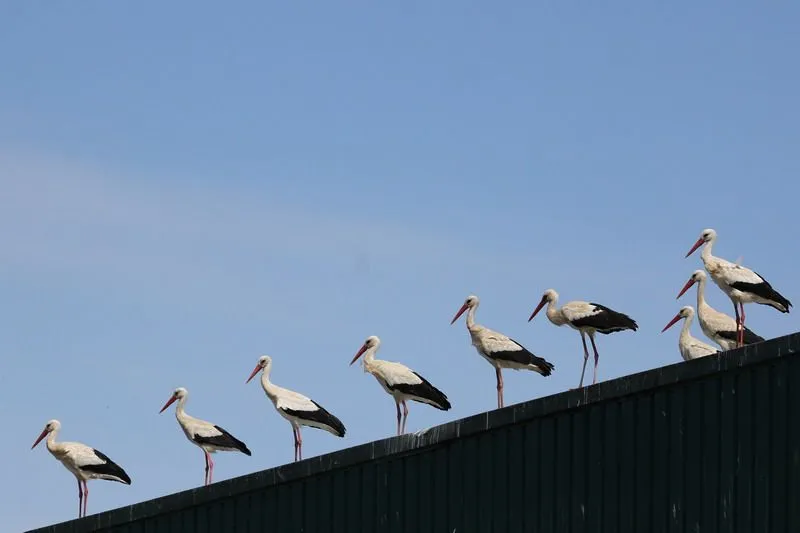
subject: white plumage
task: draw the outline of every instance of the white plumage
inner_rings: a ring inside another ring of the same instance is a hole
[[[47,436],[46,446],[49,452],[57,459],[76,477],[78,484],[79,506],[79,517],[86,516],[88,501],[88,490],[87,481],[93,479],[100,479],[119,482],[127,485],[131,485],[131,479],[123,469],[100,451],[81,443],[75,442],[57,442],[56,439],[62,424],[57,420],[50,420],[30,449],[34,448]]]
[[[679,350],[683,359],[687,361],[714,354],[719,352],[719,350],[708,344],[692,336],[690,332],[691,324],[695,314],[694,309],[690,306],[683,306],[672,320],[662,329],[662,333],[668,329],[683,318],[684,322],[679,337]]]
[[[175,413],[178,422],[188,440],[203,450],[205,459],[205,472],[204,485],[212,484],[214,463],[210,455],[219,451],[239,451],[250,457],[251,452],[244,443],[233,436],[223,428],[212,423],[188,415],[185,411],[185,406],[188,396],[188,390],[180,386],[173,393],[159,412],[166,410],[173,402],[178,401]]]
[[[702,270],[695,270],[676,298],[681,297],[693,284],[697,283],[697,300],[696,300],[698,321],[702,330],[706,336],[720,346],[725,351],[737,348],[737,324],[734,318],[715,309],[708,304],[705,299],[705,290],[707,282],[707,274]],[[744,344],[751,344],[765,340],[745,326],[744,331]]]
[[[393,397],[396,403],[397,421],[397,435],[404,433],[408,415],[407,401],[411,400],[427,404],[444,411],[448,410],[452,407],[446,396],[423,377],[401,363],[376,359],[375,355],[380,346],[380,339],[376,336],[370,336],[365,341],[350,363],[351,365],[364,354],[363,365],[364,371],[372,374],[385,391]],[[403,408],[403,415],[400,409],[401,404]]]
[[[638,327],[637,323],[629,316],[597,303],[581,301],[571,301],[558,308],[557,306],[559,295],[554,289],[546,289],[539,303],[528,319],[529,323],[543,307],[547,304],[546,315],[552,324],[559,326],[566,324],[580,332],[584,351],[584,362],[579,385],[580,389],[583,385],[584,375],[589,356],[588,348],[586,344],[585,336],[589,335],[595,357],[593,384],[597,382],[597,372],[599,356],[594,337],[595,333],[607,334],[627,330],[637,331]]]
[[[475,313],[480,301],[476,295],[470,295],[451,321],[451,326],[468,309],[466,321],[472,344],[481,356],[494,367],[496,371],[498,408],[503,407],[503,382],[501,369],[506,368],[517,370],[530,370],[545,376],[550,376],[555,367],[543,358],[535,355],[510,337],[475,323]]]
[[[272,359],[266,355],[260,357],[256,366],[246,382],[250,381],[262,369],[261,384],[266,394],[272,402],[278,413],[292,425],[294,435],[295,461],[302,459],[302,448],[301,425],[321,429],[339,437],[344,437],[346,429],[340,420],[313,400],[299,393],[278,386],[272,383],[269,378],[271,371]]]
[[[770,306],[783,313],[788,313],[792,303],[779,293],[761,276],[752,270],[740,265],[712,255],[712,249],[717,237],[716,230],[706,228],[686,255],[686,258],[701,246],[705,245],[701,254],[702,261],[711,278],[730,299],[734,305],[737,327],[743,327],[745,322],[744,304],[753,303]],[[737,343],[738,347],[745,344],[742,331],[740,328]]]

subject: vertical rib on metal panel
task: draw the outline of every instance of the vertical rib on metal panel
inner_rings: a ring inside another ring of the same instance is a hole
[[[735,516],[737,533],[753,533],[752,522],[753,444],[753,393],[752,389],[753,375],[752,370],[745,370],[737,373],[737,388],[736,392],[737,404],[737,443],[736,456],[737,460],[736,479],[736,495]]]
[[[636,466],[635,471],[635,491],[634,528],[636,532],[650,531],[652,504],[651,496],[653,481],[653,465],[654,459],[652,455],[653,444],[652,439],[652,397],[648,395],[639,397],[636,404],[635,447]]]
[[[720,406],[721,380],[715,376],[703,382],[703,387],[700,407],[703,411],[703,425],[700,431],[702,442],[702,490],[700,496],[700,507],[702,530],[716,532],[718,528],[719,505],[720,495],[720,442],[719,435],[721,430],[720,417]]]
[[[772,518],[772,531],[783,533],[787,532],[787,475],[788,466],[786,459],[787,425],[795,422],[788,419],[788,403],[787,389],[788,367],[785,359],[771,365],[771,378],[770,391],[771,395],[770,422],[771,447],[770,454],[770,505],[769,513]]]
[[[539,425],[540,437],[540,452],[535,459],[538,463],[539,480],[529,480],[539,485],[537,490],[541,504],[539,511],[539,533],[554,533],[554,511],[555,503],[553,487],[555,486],[555,477],[556,427],[554,417],[548,417],[541,420]]]
[[[684,431],[680,437],[683,443],[684,455],[684,531],[700,531],[700,519],[703,488],[702,483],[703,415],[704,411],[702,402],[703,382],[695,382],[682,389],[685,398],[684,407]]]
[[[683,533],[684,515],[684,466],[685,460],[683,435],[685,430],[684,419],[684,407],[685,393],[683,389],[677,388],[670,391],[668,408],[670,424],[669,435],[669,465],[670,469],[669,500],[669,533]]]
[[[585,494],[586,499],[585,514],[585,533],[591,533],[604,531],[602,524],[603,516],[602,506],[603,492],[603,467],[605,459],[605,431],[604,417],[606,405],[601,404],[592,406],[586,411],[588,418],[588,431],[584,436],[584,442],[588,452],[587,466],[585,470]],[[575,473],[580,476],[580,471]]]
[[[719,429],[719,447],[720,483],[719,492],[720,496],[719,507],[719,533],[735,533],[736,479],[737,458],[736,451],[736,429],[737,419],[736,404],[737,400],[736,391],[736,375],[729,373],[721,377]]]
[[[793,533],[800,530],[800,480],[800,426],[797,419],[796,409],[800,404],[800,358],[794,357],[789,364],[788,374],[788,403],[790,407],[787,411],[788,438],[786,454],[788,461],[788,489],[787,496],[789,508],[787,530]]]
[[[504,533],[508,532],[509,512],[509,501],[508,478],[509,470],[508,437],[509,429],[501,428],[488,435],[490,439],[487,444],[489,452],[492,456],[493,466],[489,474],[491,489],[490,501],[492,510],[487,521],[488,531],[495,533]]]
[[[620,408],[620,422],[618,427],[619,469],[619,498],[618,502],[619,516],[619,523],[616,531],[620,533],[638,533],[635,528],[634,521],[636,501],[635,484],[636,450],[635,446],[636,426],[636,398],[627,398],[622,401]]]
[[[670,423],[668,409],[669,392],[661,389],[654,394],[652,405],[653,413],[652,441],[653,459],[652,471],[653,483],[651,500],[652,512],[651,528],[643,528],[642,531],[649,531],[653,533],[666,533],[669,529],[670,516],[669,493],[669,439]]]
[[[618,423],[619,403],[615,401],[605,403],[604,416],[604,442],[603,446],[604,456],[602,484],[602,499],[603,531],[614,532],[619,529],[618,510],[618,487],[619,473],[618,460],[619,454]]]
[[[769,513],[771,497],[769,479],[771,433],[770,432],[770,369],[768,365],[762,365],[754,368],[754,393],[753,397],[754,427],[754,451],[752,500],[753,504],[753,530],[760,531],[774,531],[770,526],[772,521]]]

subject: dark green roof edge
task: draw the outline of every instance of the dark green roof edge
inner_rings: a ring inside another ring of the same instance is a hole
[[[758,364],[800,352],[800,332],[719,354],[688,362],[680,362],[603,382],[578,390],[572,390],[482,413],[410,434],[383,439],[242,476],[123,507],[90,516],[32,530],[26,533],[80,533],[119,525],[233,496],[255,490],[384,457],[402,455],[464,436],[596,403],[617,400],[630,395],[697,379],[716,373]]]

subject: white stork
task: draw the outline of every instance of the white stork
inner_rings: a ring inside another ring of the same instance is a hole
[[[202,449],[205,457],[205,472],[204,485],[206,486],[212,483],[214,463],[211,457],[212,453],[227,451],[239,451],[250,457],[251,452],[244,443],[236,438],[223,428],[210,422],[195,418],[185,413],[185,406],[188,396],[187,389],[180,387],[175,389],[173,393],[158,413],[163,413],[173,402],[178,401],[175,412],[176,418],[188,440]]]
[[[691,286],[697,283],[697,314],[701,328],[705,335],[716,343],[725,351],[734,349],[738,347],[737,334],[737,323],[734,318],[716,310],[707,303],[704,296],[707,279],[706,273],[699,269],[694,271],[687,282],[679,293],[676,299],[680,298]],[[764,339],[746,327],[743,328],[744,344],[751,344],[764,341]]]
[[[724,293],[728,295],[734,306],[738,333],[737,346],[744,346],[743,330],[745,319],[744,303],[755,303],[770,306],[783,313],[789,313],[791,302],[775,290],[764,278],[754,271],[740,265],[712,255],[712,248],[717,236],[715,230],[706,228],[686,255],[688,257],[701,246],[705,244],[701,257],[705,267],[711,277]]]
[[[93,479],[100,479],[119,482],[127,485],[131,485],[131,480],[127,473],[107,456],[100,451],[78,442],[55,442],[62,424],[57,420],[50,420],[32,446],[34,448],[47,436],[46,446],[49,452],[57,459],[76,477],[78,484],[79,506],[79,518],[86,515],[89,494],[87,481]]]
[[[375,355],[379,348],[381,342],[378,336],[370,336],[365,341],[350,363],[350,366],[364,354],[363,369],[374,376],[383,389],[394,398],[396,404],[397,420],[397,435],[404,433],[408,415],[407,399],[430,405],[440,410],[446,411],[450,409],[451,405],[446,395],[419,374],[402,364],[397,362],[376,359]],[[403,407],[403,413],[402,418],[400,407],[401,403]]]
[[[338,437],[344,437],[346,429],[341,421],[315,401],[301,394],[273,384],[269,379],[272,365],[272,358],[265,355],[260,357],[256,366],[246,382],[247,383],[262,369],[261,385],[277,411],[283,417],[292,425],[294,437],[295,462],[302,459],[302,448],[301,427],[306,426],[324,430]]]
[[[517,370],[530,370],[545,376],[550,376],[555,367],[543,358],[535,355],[516,341],[505,335],[475,323],[475,313],[480,301],[476,295],[470,295],[451,321],[451,325],[468,309],[466,321],[472,344],[481,356],[485,358],[496,370],[498,408],[503,408],[503,382],[501,370],[505,368]]]
[[[683,306],[671,321],[662,329],[662,333],[671,327],[681,319],[685,319],[679,337],[679,350],[683,359],[687,361],[714,354],[719,353],[719,350],[708,344],[692,336],[690,332],[690,328],[696,311],[690,306]]]
[[[563,305],[560,309],[556,307],[559,296],[555,290],[549,289],[544,292],[539,303],[528,319],[529,323],[543,307],[547,304],[546,314],[549,320],[558,327],[566,324],[580,332],[584,351],[584,362],[579,387],[582,388],[587,363],[589,356],[585,335],[589,336],[594,352],[594,373],[593,384],[597,383],[597,371],[599,356],[594,337],[595,333],[607,334],[627,330],[637,331],[638,327],[637,323],[627,315],[613,310],[600,304],[582,301],[571,301]]]

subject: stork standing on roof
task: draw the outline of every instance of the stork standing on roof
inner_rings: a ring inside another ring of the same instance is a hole
[[[487,328],[475,322],[475,313],[480,301],[476,295],[469,295],[463,304],[451,321],[451,325],[467,310],[466,324],[470,335],[472,344],[481,356],[495,368],[497,384],[497,398],[498,408],[504,407],[502,369],[507,368],[517,370],[530,370],[545,376],[550,376],[555,367],[543,358],[535,355],[516,341],[505,335]]]
[[[131,480],[127,473],[107,456],[98,450],[78,442],[57,442],[56,439],[62,424],[57,420],[50,420],[30,449],[34,448],[47,436],[46,446],[49,452],[57,459],[76,477],[78,484],[79,508],[79,518],[86,515],[89,494],[87,481],[93,479],[102,479],[130,485]]]
[[[681,297],[692,285],[697,284],[697,314],[701,328],[705,335],[717,344],[725,351],[735,349],[738,345],[737,324],[734,318],[711,307],[705,300],[705,290],[707,283],[707,275],[704,270],[695,270],[679,293],[676,299]],[[744,344],[753,344],[765,340],[745,326],[743,330]]]
[[[446,411],[450,409],[451,405],[446,395],[419,374],[401,363],[391,361],[376,359],[375,355],[381,344],[379,337],[370,335],[365,341],[350,363],[351,366],[363,355],[363,370],[373,375],[384,390],[394,398],[396,404],[397,420],[397,435],[404,433],[409,410],[406,401],[411,400],[430,405],[440,410]],[[402,404],[403,410],[402,417],[400,408]]]
[[[712,255],[712,249],[717,237],[716,230],[706,228],[686,255],[688,257],[699,248],[704,245],[701,257],[705,267],[712,279],[730,299],[734,307],[738,333],[737,346],[744,346],[744,331],[745,317],[744,304],[753,303],[770,306],[783,313],[789,313],[791,302],[778,292],[759,274],[745,267]]]
[[[315,401],[297,392],[273,384],[270,380],[270,376],[272,365],[272,358],[265,355],[260,357],[255,368],[245,383],[248,383],[259,371],[263,371],[261,377],[261,384],[266,394],[273,404],[278,413],[290,423],[293,429],[295,454],[294,461],[302,460],[302,444],[301,427],[306,426],[324,430],[338,437],[344,437],[346,429],[341,421]]]
[[[671,327],[680,320],[685,319],[679,337],[679,351],[683,359],[687,361],[714,354],[719,353],[718,349],[692,336],[690,330],[691,325],[696,311],[690,306],[683,306],[671,321],[662,329],[662,333]]]
[[[599,356],[594,337],[595,333],[608,334],[628,330],[636,331],[638,327],[637,323],[630,317],[600,304],[582,301],[571,301],[558,308],[557,304],[559,296],[555,290],[549,289],[544,292],[539,303],[528,319],[529,323],[543,307],[547,305],[546,315],[551,322],[557,326],[568,325],[580,332],[584,353],[584,362],[580,380],[579,388],[583,388],[583,381],[589,354],[585,338],[588,334],[594,353],[594,370],[593,385],[597,380],[597,372]]]
[[[158,413],[163,413],[174,401],[178,402],[175,412],[176,418],[188,440],[203,450],[205,461],[205,471],[204,486],[212,483],[214,463],[210,454],[222,451],[238,451],[250,457],[251,452],[244,443],[236,438],[223,428],[210,422],[195,418],[187,414],[184,409],[188,396],[188,390],[179,386]]]

